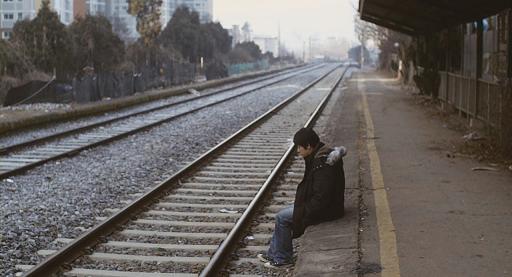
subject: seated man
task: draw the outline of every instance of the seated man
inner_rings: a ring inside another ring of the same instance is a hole
[[[294,205],[281,210],[276,216],[275,228],[268,251],[264,254],[258,254],[258,258],[265,263],[265,267],[274,268],[287,267],[293,264],[293,254],[292,239],[300,237],[304,232],[306,227],[342,217],[344,212],[344,197],[345,181],[342,157],[346,155],[345,147],[330,148],[320,141],[318,136],[312,129],[302,128],[294,135],[294,142],[297,147],[297,153],[305,159],[305,175],[297,188]]]

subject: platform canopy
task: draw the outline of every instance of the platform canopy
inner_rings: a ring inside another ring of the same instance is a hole
[[[359,11],[363,20],[371,22],[381,26],[411,35],[424,34],[438,31],[445,28],[481,19],[495,14],[507,8],[512,8],[512,0],[359,0]]]

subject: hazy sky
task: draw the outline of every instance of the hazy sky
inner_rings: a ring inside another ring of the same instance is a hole
[[[277,36],[278,30],[278,26],[280,23],[282,40],[288,47],[293,48],[297,51],[302,48],[303,41],[307,41],[310,36],[320,38],[324,38],[333,36],[338,37],[345,37],[352,41],[356,40],[354,33],[353,21],[353,17],[358,4],[358,0],[214,0],[214,21],[220,21],[225,28],[230,28],[235,24],[242,25],[246,21],[250,23],[255,35],[264,35]]]

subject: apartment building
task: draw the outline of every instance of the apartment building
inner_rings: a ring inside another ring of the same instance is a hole
[[[259,46],[262,53],[271,52],[275,57],[279,56],[279,38],[277,37],[259,36],[257,36],[253,38],[254,43],[255,43]]]
[[[164,28],[168,22],[171,18],[177,8],[181,6],[185,6],[192,10],[198,12],[201,22],[204,23],[211,22],[213,18],[213,0],[163,0],[161,11],[161,15],[162,25]]]
[[[136,18],[132,15],[128,13],[128,0],[106,0],[105,11],[105,15],[111,23],[115,32],[118,32],[118,30],[123,28],[123,26],[126,27],[127,33],[123,35],[122,39],[127,40],[134,40],[140,36],[136,30]]]
[[[109,19],[115,29],[119,30],[125,27],[128,31],[126,39],[136,39],[139,35],[136,30],[136,18],[128,13],[128,0],[50,0],[50,7],[59,14],[61,22],[67,25],[71,24],[76,17],[85,16],[86,14],[95,15],[104,15]],[[19,20],[35,18],[43,0],[0,0],[0,37],[4,39],[10,38],[14,24]],[[199,13],[200,19],[202,23],[211,22],[213,17],[213,0],[163,0],[161,8],[161,21],[163,29],[171,18],[177,8],[183,5]]]
[[[110,2],[110,0],[85,0],[85,7],[86,5],[87,12],[88,14],[93,15],[105,15],[107,2]],[[80,0],[83,1],[84,1],[84,0]]]
[[[31,20],[35,17],[42,4],[42,0],[0,0],[0,34],[2,39],[7,39],[11,37],[12,33],[12,28],[17,21],[27,19]],[[50,0],[50,7],[57,12],[62,23],[68,25],[72,23],[74,17],[73,0]]]

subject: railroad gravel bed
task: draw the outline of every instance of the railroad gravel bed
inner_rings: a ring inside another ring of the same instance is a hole
[[[119,241],[134,241],[146,243],[174,244],[186,244],[195,245],[216,244],[220,244],[223,240],[223,238],[196,238],[198,239],[190,238],[164,237],[154,236],[137,236],[133,235],[133,236],[124,235],[120,234],[115,234],[109,237],[109,239]]]
[[[140,268],[144,268],[148,272],[160,272],[165,273],[174,270],[177,272],[188,272],[195,273],[199,274],[204,266],[199,264],[185,264],[169,262],[154,262],[142,261],[138,262],[130,261],[118,261],[106,263],[103,261],[99,262],[95,261],[92,261],[86,257],[82,257],[77,264],[80,264],[82,268],[86,268],[106,270],[116,270],[121,268],[126,271],[135,271]]]
[[[197,96],[193,94],[184,94],[153,101],[130,107],[123,108],[119,110],[97,115],[89,116],[73,120],[52,124],[47,124],[27,130],[22,130],[18,132],[11,132],[0,137],[0,147],[6,147],[18,143],[31,140],[37,138],[47,136],[51,134],[68,130],[88,125],[94,123],[137,112],[167,104],[175,103],[179,101],[193,98]],[[58,109],[61,110],[69,110],[73,106],[66,104],[51,104],[43,103],[41,104],[34,104],[3,108],[7,111],[11,110],[15,111],[27,109],[32,109],[49,111]],[[225,85],[200,91],[201,94],[205,95],[210,94],[218,90],[234,87],[241,84],[245,84],[252,81],[266,78],[269,76],[264,76],[253,79]],[[258,86],[262,84],[258,83],[232,90],[233,93],[240,92],[250,88]],[[284,72],[293,72],[293,70],[288,70]],[[272,79],[264,82],[267,83],[274,79]]]
[[[121,249],[118,247],[99,247],[94,250],[100,252],[119,254],[132,255],[141,255],[164,256],[192,256],[190,257],[199,256],[211,256],[214,252],[214,250],[206,250],[202,251],[198,250],[170,250],[162,248],[141,249],[129,248]]]
[[[3,115],[6,113],[13,111],[37,111],[48,112],[58,110],[67,110],[72,108],[73,107],[69,104],[65,104],[45,103],[36,103],[32,104],[20,104],[22,105],[4,107],[0,108],[0,114]]]
[[[233,133],[296,91],[298,86],[303,86],[329,70],[330,66],[322,70],[308,73],[299,79],[295,78],[285,82],[277,89],[273,87],[241,97],[159,126],[150,130],[104,146],[81,152],[79,155],[46,164],[31,170],[22,175],[0,181],[1,208],[0,225],[0,276],[14,276],[17,272],[14,268],[16,264],[34,264],[40,261],[40,257],[35,254],[37,250],[46,248],[57,237],[72,238],[76,237],[95,224],[95,217],[105,215],[103,210],[107,208],[121,208],[126,205],[121,201],[146,191],[181,167]]]
[[[272,188],[272,194],[275,196],[287,196],[294,197],[296,186],[302,179],[304,172],[304,160],[296,155],[295,158],[288,163],[286,173],[282,174],[279,179]],[[272,234],[274,228],[261,228],[261,222],[271,226],[275,225],[275,218],[267,216],[272,213],[277,213],[280,209],[293,204],[293,202],[281,201],[269,197],[262,206],[265,207],[258,212],[256,218],[251,224],[251,228],[247,229],[245,237],[263,233]],[[264,267],[262,263],[259,264],[245,263],[243,265],[230,263],[224,271],[225,275],[241,273],[242,270],[244,274],[252,274],[264,276],[276,276],[285,277],[294,276],[294,266],[286,269],[270,270]],[[340,95],[335,93],[332,97],[316,122],[314,127],[323,140],[325,131],[325,126],[328,116],[335,107],[335,103],[338,103],[337,99]],[[247,251],[245,246],[261,246],[261,242],[254,240],[242,240],[233,254],[234,260],[241,258],[255,258],[255,251]],[[301,240],[298,239],[293,242],[294,255],[297,255]],[[267,242],[263,249],[268,249],[269,245]],[[278,205],[283,205],[277,210],[275,210]],[[270,208],[272,204],[275,208]],[[350,75],[350,69],[347,74]]]

